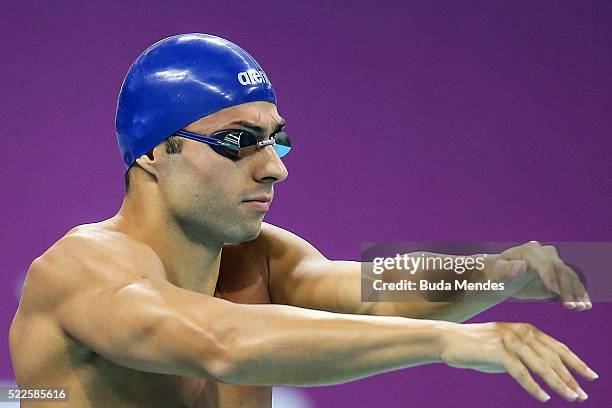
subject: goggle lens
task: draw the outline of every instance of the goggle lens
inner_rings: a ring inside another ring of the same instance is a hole
[[[277,153],[281,158],[287,155],[291,149],[291,143],[289,137],[286,132],[282,131],[276,133],[268,141],[258,141],[256,136],[251,132],[239,130],[226,130],[210,135],[219,141],[220,146],[211,146],[218,152],[228,157],[237,159],[246,157],[256,152],[258,148],[262,148],[268,145],[272,145]]]

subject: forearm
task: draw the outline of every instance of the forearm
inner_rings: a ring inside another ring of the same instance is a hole
[[[439,320],[451,322],[463,322],[504,301],[508,297],[499,297],[497,298],[464,300],[458,300],[450,302],[431,301],[387,302],[374,302],[368,309],[370,315],[377,316],[399,316],[418,319],[426,319]]]
[[[462,322],[502,302],[513,295],[509,287],[504,290],[494,291],[465,291],[461,289],[446,291],[426,289],[428,290],[410,292],[406,297],[406,301],[392,302],[371,302],[369,306],[365,308],[367,314],[379,316],[398,316],[414,318],[441,320],[456,322]],[[442,281],[452,283],[458,280],[467,280],[468,284],[481,283],[486,280],[484,272],[476,269],[468,270],[461,274],[445,269],[430,270],[420,267],[411,273],[401,270],[392,269],[384,272],[383,282],[397,282],[403,279],[414,282],[418,288],[420,281],[426,281],[430,283],[434,283]],[[454,258],[457,256],[426,253],[430,257],[437,257]],[[418,257],[422,253],[412,253],[408,256]]]
[[[323,385],[341,383],[384,372],[411,366],[439,361],[443,336],[450,323],[408,319],[397,317],[383,317],[348,315],[277,305],[241,305],[234,316],[226,316],[228,326],[233,321],[239,331],[234,337],[231,348],[232,369],[223,381],[239,384],[264,385]]]

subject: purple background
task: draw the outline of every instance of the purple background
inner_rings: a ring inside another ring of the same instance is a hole
[[[521,241],[533,239],[567,241],[612,241],[611,131],[612,127],[612,2],[517,2],[378,2],[283,1],[227,2],[107,2],[102,6],[79,1],[55,3],[3,1],[0,5],[0,33],[3,163],[2,168],[3,266],[0,272],[0,331],[6,334],[17,303],[18,286],[30,262],[73,225],[109,218],[120,206],[123,192],[123,170],[114,135],[114,110],[118,90],[128,67],[144,48],[163,37],[182,32],[206,32],[229,38],[257,57],[276,87],[281,114],[286,117],[296,150],[285,160],[291,175],[279,188],[268,220],[303,236],[332,259],[358,259],[362,241]],[[498,407],[539,406],[509,376],[485,374],[435,365],[399,371],[340,386],[306,389],[316,406],[481,406],[495,403]],[[609,352],[611,303],[596,303],[593,310],[583,314],[567,311],[556,303],[502,304],[474,320],[528,321],[567,343],[599,372],[601,379],[583,386],[590,396],[587,406],[609,406],[612,371]],[[0,379],[13,377],[5,340],[0,348]],[[567,406],[554,395],[548,406]]]

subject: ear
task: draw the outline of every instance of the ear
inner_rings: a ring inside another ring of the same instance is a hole
[[[136,159],[136,163],[146,172],[156,178],[158,177],[160,169],[160,165],[161,153],[159,150],[159,146],[156,147],[140,157]]]

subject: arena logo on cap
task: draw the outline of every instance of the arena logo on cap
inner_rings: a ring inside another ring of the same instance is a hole
[[[270,84],[270,83],[265,73],[261,69],[260,71],[254,70],[248,70],[250,71],[245,71],[238,73],[237,77],[240,84],[245,85],[251,85],[265,83]]]

